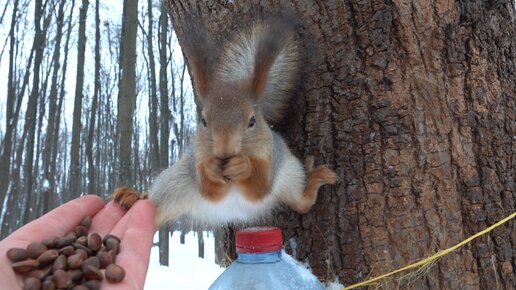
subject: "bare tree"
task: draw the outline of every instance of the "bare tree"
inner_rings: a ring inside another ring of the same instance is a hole
[[[157,88],[156,69],[153,44],[153,25],[154,21],[153,17],[152,0],[147,1],[148,28],[146,33],[147,43],[148,60],[149,86],[150,90],[149,97],[149,129],[150,155],[149,153],[151,172],[159,172],[160,167],[159,154],[160,153],[158,139],[158,107]]]
[[[64,20],[64,14],[65,0],[60,0],[56,22],[57,28],[54,46],[53,57],[53,67],[50,92],[49,95],[49,104],[48,121],[42,157],[43,177],[48,181],[49,185],[42,194],[43,196],[43,211],[45,212],[52,208],[53,208],[53,196],[55,188],[54,172],[51,172],[52,165],[55,161],[52,157],[52,153],[56,145],[56,135],[58,134],[56,122],[60,122],[57,117],[58,103],[58,79],[60,71],[60,58],[61,44],[63,32]]]
[[[15,116],[14,111],[16,99],[17,98],[15,84],[15,40],[17,35],[16,30],[16,22],[17,18],[19,1],[15,0],[13,4],[13,10],[11,20],[11,24],[9,32],[9,45],[10,43],[9,55],[8,86],[5,117],[6,123],[5,132],[2,144],[0,160],[0,200],[2,201],[6,198],[8,191],[8,184],[9,180],[13,145],[14,134],[17,123],[15,120]]]
[[[84,76],[85,51],[86,47],[86,27],[87,13],[89,4],[89,0],[83,0],[79,17],[79,32],[78,45],[77,68],[75,93],[72,132],[72,140],[70,152],[70,175],[68,191],[73,195],[78,194],[81,190],[81,175],[80,152],[80,145],[82,126],[81,118],[82,116]]]
[[[75,0],[71,0],[70,9],[67,20],[66,39],[64,49],[64,54],[62,70],[59,88],[59,96],[57,102],[55,129],[54,139],[53,144],[55,144],[52,149],[51,156],[51,160],[56,161],[51,163],[49,175],[51,191],[55,193],[56,197],[53,202],[54,206],[62,203],[64,194],[58,190],[58,184],[61,178],[60,187],[61,191],[69,192],[65,190],[68,185],[64,168],[68,168],[67,157],[67,145],[68,141],[66,137],[62,138],[60,137],[61,129],[61,124],[65,122],[61,118],[63,110],[63,105],[66,91],[65,84],[67,73],[68,58],[74,15]],[[64,164],[60,169],[59,166],[58,160]],[[64,156],[59,156],[61,151]],[[59,142],[61,138],[63,140]],[[70,198],[66,198],[67,201]]]
[[[160,144],[159,146],[160,150],[159,159],[160,163],[159,168],[167,168],[169,165],[169,155],[170,119],[169,97],[167,68],[168,64],[167,52],[168,44],[168,13],[164,1],[162,1],[160,8],[161,12],[159,17],[160,29],[158,34],[159,38],[159,57],[160,65],[159,80],[160,102]],[[174,75],[171,75],[170,79],[174,80]]]
[[[118,185],[132,186],[134,182],[132,174],[133,167],[132,160],[132,149],[133,121],[136,98],[135,86],[136,74],[135,70],[136,56],[137,11],[138,0],[124,0],[123,20],[122,27],[120,53],[120,59],[121,75],[118,98],[118,118],[117,122],[119,141],[119,170]]]
[[[18,113],[21,106],[22,95],[16,93],[16,83],[17,83],[15,62],[16,56],[16,51],[18,46],[15,40],[17,35],[17,24],[19,9],[19,1],[16,0],[13,5],[13,12],[11,20],[11,24],[9,34],[9,44],[10,42],[9,57],[8,88],[6,106],[6,126],[4,138],[2,144],[2,150],[0,160],[0,195],[3,205],[12,205],[14,202],[14,193],[16,190],[18,181],[12,174],[13,148],[16,143],[16,138],[15,134],[18,121]],[[5,237],[14,226],[10,221],[10,217],[15,209],[7,207],[2,212],[1,238]],[[28,80],[29,69],[27,68],[24,80]],[[34,50],[32,49],[30,54],[29,63],[31,63]]]
[[[4,6],[4,8],[0,16],[0,24],[2,24],[4,20],[5,15],[8,9],[10,2],[10,0],[7,0]],[[13,5],[16,6],[18,5]]]
[[[93,156],[93,143],[94,139],[95,125],[98,103],[99,96],[101,87],[100,80],[100,63],[101,59],[100,52],[100,13],[99,0],[96,0],[95,5],[95,67],[94,94],[91,107],[90,118],[86,147],[86,152],[88,164],[88,193],[95,193],[95,166]]]
[[[24,95],[30,80],[32,65],[35,53],[36,43],[34,39],[29,55],[28,59],[25,64],[25,71],[19,88],[19,81],[16,77],[18,69],[17,63],[21,60],[16,52],[12,60],[14,64],[13,69],[13,75],[11,75],[12,89],[13,96],[15,101],[14,112],[7,121],[7,131],[6,138],[9,134],[12,142],[12,146],[6,147],[8,144],[7,139],[3,145],[2,158],[7,157],[6,152],[16,147],[16,151],[12,151],[12,156],[9,156],[10,164],[9,174],[5,178],[6,185],[3,203],[5,205],[5,211],[2,211],[2,236],[6,236],[9,232],[18,227],[21,223],[20,215],[24,215],[23,210],[25,207],[23,202],[16,203],[20,197],[19,193],[23,190],[20,183],[20,175],[24,146],[27,134],[27,130],[23,130],[22,136],[18,139],[14,136],[20,115]],[[18,16],[18,20],[25,16],[27,11],[23,9],[23,5],[12,7]],[[17,22],[15,22],[14,29],[10,32],[17,36]],[[20,40],[15,40],[14,51],[18,50]],[[11,115],[8,112],[7,116]]]
[[[106,47],[109,52],[104,59],[107,60],[100,65],[101,92],[99,94],[98,119],[96,143],[97,151],[95,164],[98,172],[97,177],[98,188],[94,190],[99,194],[109,194],[115,187],[117,176],[114,157],[118,154],[116,148],[117,144],[116,127],[116,113],[112,101],[112,96],[116,95],[117,87],[119,83],[118,65],[119,55],[119,38],[113,36],[121,33],[112,24],[108,19],[104,21]],[[112,65],[103,65],[109,61]]]
[[[36,0],[34,10],[34,25],[35,29],[34,44],[35,53],[33,75],[32,90],[28,100],[25,116],[24,135],[26,131],[26,138],[23,177],[24,181],[22,195],[23,202],[22,209],[23,215],[19,218],[22,224],[29,220],[33,214],[30,212],[34,209],[30,208],[33,197],[33,174],[34,156],[35,138],[37,111],[40,83],[40,71],[43,58],[43,51],[45,47],[45,40],[46,30],[42,29],[41,24],[44,13],[43,4],[41,0]]]
[[[161,108],[160,113],[165,115],[160,117],[162,122],[158,123],[158,103],[156,73],[156,67],[154,59],[153,42],[153,21],[152,0],[148,0],[147,5],[148,25],[148,29],[146,33],[147,39],[147,46],[149,63],[148,67],[149,77],[149,148],[150,170],[149,174],[153,176],[164,167],[160,167],[165,163],[164,158],[168,158],[168,145],[168,136],[166,136],[167,140],[163,143],[163,139],[168,132],[168,120],[170,115],[168,105],[168,92],[166,77],[166,69],[167,65],[166,52],[166,44],[167,30],[165,17],[165,29],[163,33],[163,14],[167,17],[162,8],[160,19],[160,29],[162,30],[159,35],[160,39],[160,89],[160,104]],[[159,230],[159,246],[160,252],[159,257],[161,265],[169,265],[168,259],[169,255],[168,247],[170,230],[167,227]],[[164,149],[166,155],[162,156]]]

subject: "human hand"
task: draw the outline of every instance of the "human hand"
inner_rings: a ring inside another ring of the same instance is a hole
[[[73,200],[62,205],[36,220],[24,226],[13,233],[0,242],[0,281],[2,281],[2,288],[9,289],[22,289],[22,283],[21,278],[16,276],[11,267],[11,263],[6,256],[6,252],[11,248],[15,247],[24,248],[32,242],[39,242],[46,238],[53,236],[64,236],[73,230],[81,221],[87,215],[92,216],[92,224],[89,232],[96,232],[102,236],[113,234],[121,239],[120,250],[116,262],[126,270],[126,276],[122,282],[114,284],[103,280],[101,288],[106,290],[129,289],[143,289],[148,266],[154,231],[155,206],[152,201],[146,200],[137,201],[127,213],[118,204],[111,202],[106,205],[99,196],[88,195]]]

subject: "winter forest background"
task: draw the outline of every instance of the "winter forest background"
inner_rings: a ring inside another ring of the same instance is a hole
[[[0,165],[1,238],[58,205],[84,194],[93,193],[106,197],[120,184],[129,185],[139,190],[146,190],[159,171],[173,163],[188,142],[194,127],[193,101],[189,78],[166,9],[159,0],[137,1],[123,1],[1,0],[0,5]],[[130,85],[122,80],[122,68],[124,64],[135,63],[135,95],[131,96],[121,92]],[[137,12],[136,39],[131,40],[130,24],[124,28],[124,23],[131,12]],[[123,48],[132,41],[136,48],[136,56],[123,56]],[[120,143],[129,137],[129,152],[122,152]],[[123,169],[120,160],[128,161]],[[128,117],[132,122],[118,121]],[[129,108],[119,111],[118,107]]]

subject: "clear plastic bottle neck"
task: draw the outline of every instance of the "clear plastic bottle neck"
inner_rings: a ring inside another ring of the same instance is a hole
[[[272,251],[255,253],[248,253],[238,252],[238,257],[237,262],[247,264],[268,263],[272,263],[280,261],[281,257],[281,250],[276,250]]]

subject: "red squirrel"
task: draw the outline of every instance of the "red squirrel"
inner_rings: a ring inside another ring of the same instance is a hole
[[[218,56],[214,58],[215,47],[211,45],[205,29],[198,20],[191,18],[187,20],[182,47],[191,71],[196,98],[198,121],[194,142],[189,150],[171,167],[163,171],[155,180],[149,192],[149,198],[157,204],[156,228],[183,217],[204,225],[217,226],[230,223],[243,224],[254,222],[271,214],[276,207],[283,203],[299,213],[307,213],[315,203],[320,185],[336,183],[337,174],[324,165],[313,168],[313,160],[309,158],[304,165],[292,154],[282,137],[270,129],[269,124],[280,120],[284,114],[290,97],[297,84],[301,63],[299,41],[296,37],[295,25],[287,18],[271,17],[256,24],[249,30],[237,33],[235,37],[224,46]],[[139,193],[125,188],[120,188],[113,193],[113,198],[125,207],[130,207],[139,197]]]

